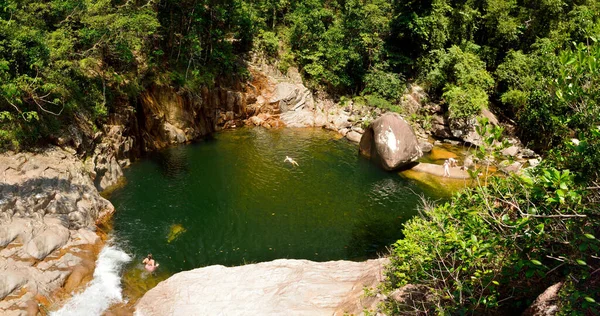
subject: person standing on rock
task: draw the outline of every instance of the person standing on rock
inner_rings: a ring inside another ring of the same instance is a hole
[[[443,165],[444,169],[444,173],[443,177],[450,177],[450,172],[449,168],[450,166],[450,162],[449,160],[445,160],[444,164]]]
[[[160,265],[156,263],[152,256],[152,254],[148,254],[148,256],[144,259],[142,263],[145,264],[145,269],[149,271],[150,272],[152,272]]]

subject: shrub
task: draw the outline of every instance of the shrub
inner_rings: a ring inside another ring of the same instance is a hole
[[[381,97],[376,95],[365,95],[363,96],[354,98],[355,102],[360,105],[365,105],[378,108],[385,110],[394,112],[401,113],[401,107],[400,107]]]
[[[440,312],[448,314],[481,313],[491,313],[525,307],[547,287],[566,278],[576,280],[579,298],[569,297],[580,304],[597,294],[597,289],[584,287],[591,274],[600,262],[595,256],[600,246],[596,238],[600,212],[587,192],[574,181],[575,177],[568,170],[560,171],[553,168],[541,167],[525,175],[492,179],[488,186],[475,188],[454,197],[452,201],[436,207],[423,209],[420,217],[411,220],[405,224],[403,233],[406,237],[394,244],[388,273],[390,289],[409,284],[421,284],[427,286],[429,293],[428,300],[421,306],[412,306],[422,312]],[[406,311],[406,307],[390,305],[390,309],[395,312]],[[589,305],[588,308],[597,310],[598,306]]]
[[[405,89],[405,84],[403,78],[398,74],[387,72],[380,70],[370,70],[365,76],[364,80],[365,84],[365,89],[362,91],[366,94],[372,94],[391,101],[398,101],[402,95]]]
[[[258,36],[258,45],[259,49],[269,57],[277,57],[278,53],[279,45],[279,40],[277,36],[274,32],[266,31],[261,31]]]
[[[461,87],[455,86],[449,86],[444,93],[443,96],[448,105],[449,115],[450,118],[465,123],[470,119],[479,114],[483,108],[487,107],[488,99],[487,93],[483,90],[474,86]]]

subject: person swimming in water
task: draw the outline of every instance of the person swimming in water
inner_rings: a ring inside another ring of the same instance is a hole
[[[298,166],[298,163],[292,158],[288,156],[286,156],[286,160],[285,158],[284,162],[289,162],[294,166]]]
[[[145,269],[151,272],[152,272],[160,265],[156,263],[152,256],[152,254],[148,254],[148,256],[144,259],[142,263],[145,264]]]

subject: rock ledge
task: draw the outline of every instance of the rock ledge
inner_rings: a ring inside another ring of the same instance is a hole
[[[375,298],[364,298],[364,288],[374,287],[382,280],[382,272],[386,259],[369,260],[364,262],[336,261],[318,263],[306,260],[293,260],[282,259],[273,261],[236,267],[210,266],[176,274],[146,293],[136,305],[135,316],[156,315],[211,315],[215,314],[226,315],[332,315],[359,314],[373,306]]]

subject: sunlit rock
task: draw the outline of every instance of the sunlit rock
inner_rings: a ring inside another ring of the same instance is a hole
[[[360,153],[365,156],[378,163],[386,170],[394,170],[405,166],[415,161],[423,155],[417,139],[410,125],[398,114],[388,112],[376,120],[367,128],[360,141]]]
[[[183,272],[176,274],[147,292],[136,305],[135,315],[247,315],[332,315],[359,314],[372,305],[374,298],[364,298],[364,288],[376,287],[381,280],[383,265],[386,259],[370,260],[364,262],[334,261],[318,263],[306,260],[281,260],[228,268],[218,265]]]

